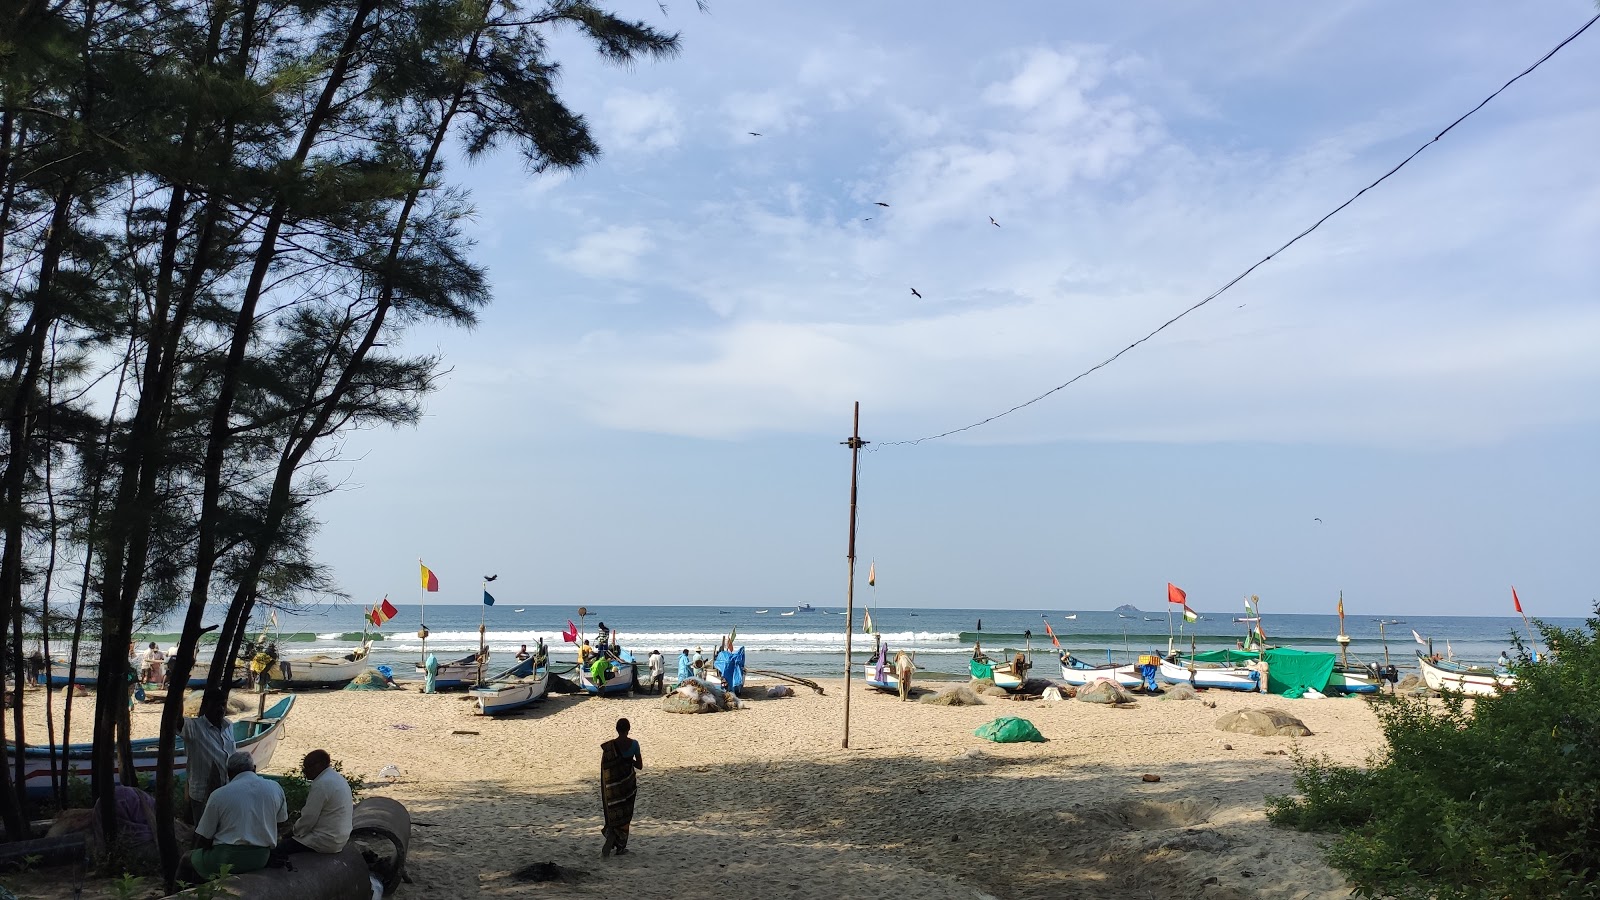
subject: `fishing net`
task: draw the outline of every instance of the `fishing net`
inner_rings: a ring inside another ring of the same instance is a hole
[[[972,689],[965,685],[956,685],[934,695],[924,697],[916,702],[939,706],[952,706],[957,707],[982,705],[983,701]]]
[[[350,691],[381,691],[397,688],[385,674],[374,668],[368,668],[353,679],[344,689]]]

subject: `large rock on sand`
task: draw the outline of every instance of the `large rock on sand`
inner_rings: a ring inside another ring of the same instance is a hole
[[[1076,699],[1080,701],[1107,704],[1135,703],[1133,695],[1116,682],[1108,679],[1099,679],[1077,689]]]
[[[1220,730],[1262,736],[1276,736],[1289,737],[1308,736],[1313,733],[1297,718],[1282,710],[1268,708],[1239,710],[1225,714],[1215,722],[1215,727]]]

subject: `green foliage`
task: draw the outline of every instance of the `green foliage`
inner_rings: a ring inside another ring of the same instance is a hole
[[[1393,697],[1375,705],[1388,748],[1366,768],[1335,765],[1327,759],[1296,757],[1296,797],[1269,797],[1268,818],[1282,826],[1339,834],[1328,850],[1329,861],[1351,879],[1357,896],[1421,900],[1544,900],[1548,898],[1600,898],[1600,716],[1600,606],[1586,629],[1565,630],[1538,624],[1550,654],[1537,663],[1525,651],[1513,668],[1519,683],[1513,693],[1469,702],[1449,696],[1443,702]]]
[[[111,891],[118,900],[130,900],[142,896],[142,890],[145,878],[129,873],[125,873],[111,882]]]

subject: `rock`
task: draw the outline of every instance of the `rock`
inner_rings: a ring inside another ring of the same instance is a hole
[[[1223,749],[1230,751],[1234,749],[1232,745],[1228,743],[1223,743]]]
[[[1149,783],[1157,783],[1161,781],[1161,777],[1159,775],[1151,774],[1142,774],[1142,781]]]
[[[1289,737],[1308,736],[1313,733],[1298,719],[1283,710],[1267,708],[1239,710],[1225,714],[1214,723],[1214,727],[1220,730],[1262,736],[1274,736]]]
[[[1080,688],[1077,692],[1076,698],[1081,701],[1108,704],[1118,704],[1135,702],[1132,694],[1115,682],[1107,679],[1098,679]]]
[[[1198,698],[1198,693],[1193,686],[1185,683],[1172,685],[1167,687],[1162,697],[1163,700],[1193,700]]]

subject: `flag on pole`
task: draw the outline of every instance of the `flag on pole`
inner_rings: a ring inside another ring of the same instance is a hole
[[[483,603],[485,606],[492,607],[495,603],[495,599],[487,590],[483,590]]]
[[[368,614],[369,621],[375,626],[380,626],[397,616],[398,610],[385,597]]]
[[[864,610],[863,629],[863,633],[873,633],[873,624],[870,612],[870,610]]]
[[[275,609],[269,609],[269,613],[268,620],[271,626],[275,628],[278,627],[278,621]]]
[[[1167,585],[1167,594],[1168,602],[1178,604],[1186,604],[1186,592],[1169,582]]]
[[[1049,623],[1047,616],[1043,616],[1045,624],[1045,629],[1053,644],[1058,650],[1061,649],[1061,645],[1057,637]]]
[[[419,561],[421,586],[422,590],[429,592],[437,592],[439,589],[439,582],[435,573],[430,570],[427,566]]]
[[[1185,604],[1184,603],[1182,615],[1185,622],[1190,623],[1197,621],[1199,617],[1198,614]]]
[[[1345,614],[1344,606],[1342,598],[1342,591],[1337,602],[1337,615],[1342,619],[1344,618]]]
[[[869,586],[875,586],[875,560],[869,564],[868,583]]]
[[[573,643],[577,643],[577,634],[578,630],[576,625],[569,619],[567,625],[567,629],[562,634],[563,642]]]
[[[1414,628],[1412,631],[1416,643],[1426,646],[1427,643]]]
[[[1524,614],[1517,592],[1513,585],[1512,591],[1515,610],[1520,614]]]
[[[1450,641],[1447,638],[1447,657],[1453,659],[1454,655],[1453,652],[1453,648]]]

